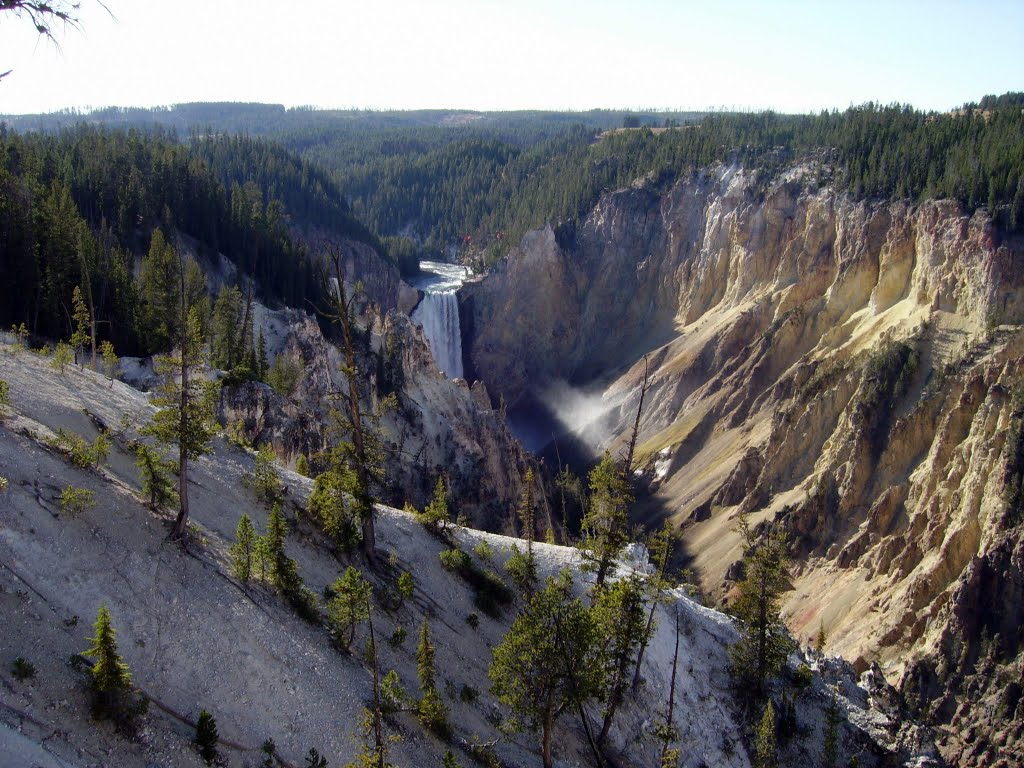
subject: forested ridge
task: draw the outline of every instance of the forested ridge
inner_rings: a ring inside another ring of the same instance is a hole
[[[69,334],[72,290],[78,285],[92,298],[102,337],[111,339],[122,353],[156,352],[155,341],[144,325],[134,259],[150,250],[153,233],[159,229],[168,241],[178,233],[192,239],[197,250],[210,256],[223,252],[243,273],[254,278],[265,299],[298,306],[318,293],[319,280],[313,254],[300,235],[306,231],[320,238],[353,238],[380,247],[375,238],[349,214],[346,202],[330,179],[282,148],[245,138],[197,138],[187,145],[168,133],[113,130],[82,125],[56,134],[18,134],[0,127],[0,324],[25,324],[31,332],[54,338]]]
[[[780,170],[805,162],[809,183],[830,184],[858,199],[956,199],[968,213],[986,208],[1005,233],[1024,229],[1024,93],[985,98],[951,113],[924,113],[905,106],[868,104],[846,110],[794,116],[766,112],[699,115],[636,116],[617,113],[322,112],[261,105],[186,105],[167,110],[103,110],[89,118],[151,125],[147,130],[106,128],[83,124],[49,133],[19,133],[0,125],[0,248],[3,252],[0,323],[25,323],[33,332],[56,337],[68,331],[71,290],[87,275],[101,316],[111,318],[106,334],[124,351],[151,351],[138,321],[132,259],[147,250],[153,228],[181,232],[212,253],[221,252],[257,281],[269,299],[299,306],[318,289],[310,251],[298,235],[358,239],[389,255],[408,273],[419,255],[449,251],[455,244],[478,267],[497,260],[528,229],[552,222],[569,234],[605,190],[623,187],[642,177],[659,187],[719,163],[735,163],[771,179]],[[193,125],[187,139],[153,124],[159,120],[172,124],[203,120],[218,127],[258,127],[267,136],[233,135]],[[42,127],[82,118],[66,112]],[[624,122],[637,128],[607,130]]]

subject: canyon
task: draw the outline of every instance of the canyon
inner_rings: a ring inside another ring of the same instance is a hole
[[[594,456],[623,450],[647,379],[637,452],[638,522],[669,520],[682,531],[685,560],[710,600],[728,605],[742,554],[737,517],[782,526],[791,540],[792,588],[785,596],[784,615],[793,634],[804,643],[823,629],[830,649],[864,669],[874,662],[901,689],[914,712],[941,727],[943,752],[953,765],[983,765],[1022,760],[1021,650],[1017,630],[1023,618],[1019,503],[1024,335],[1024,249],[1020,239],[1002,233],[982,211],[966,216],[955,202],[858,202],[820,182],[821,168],[797,167],[767,179],[736,166],[721,166],[660,186],[650,179],[605,194],[575,228],[549,226],[529,233],[483,278],[460,290],[466,369],[512,406],[534,400]],[[570,407],[573,396],[588,400],[585,419]]]

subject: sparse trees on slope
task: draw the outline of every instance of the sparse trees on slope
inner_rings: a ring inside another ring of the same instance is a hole
[[[600,666],[592,663],[597,637],[595,624],[590,613],[580,600],[571,598],[571,581],[565,576],[549,580],[546,586],[535,594],[493,653],[489,674],[494,694],[533,730],[542,731],[542,755],[545,768],[553,766],[552,739],[554,725],[565,710],[579,705],[599,692],[602,676]]]
[[[779,532],[772,529],[763,541],[757,542],[746,518],[741,516],[740,529],[746,544],[745,566],[746,575],[739,585],[739,596],[733,606],[733,612],[739,622],[740,638],[730,649],[734,673],[742,685],[750,688],[760,696],[764,695],[769,678],[778,674],[793,645],[780,616],[780,597],[788,584],[788,568],[784,540]]]

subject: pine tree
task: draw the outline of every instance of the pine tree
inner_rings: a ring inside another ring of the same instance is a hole
[[[609,454],[605,453],[601,461],[589,474],[590,497],[587,512],[582,521],[581,527],[584,534],[582,545],[588,561],[588,566],[596,572],[595,589],[600,590],[617,557],[628,541],[628,508],[633,499],[627,480]]]
[[[181,346],[177,354],[158,361],[158,369],[165,378],[153,402],[160,408],[142,432],[153,437],[162,445],[178,445],[179,512],[171,533],[171,539],[182,539],[186,536],[190,513],[188,491],[189,462],[210,451],[210,443],[218,427],[214,414],[217,386],[198,377],[197,370],[202,362],[202,334],[198,313],[194,307],[187,310],[182,304],[182,329]]]
[[[648,543],[651,563],[654,567],[654,572],[648,576],[646,587],[649,608],[645,628],[641,638],[631,686],[631,690],[635,694],[640,686],[641,668],[646,649],[656,629],[655,618],[658,605],[665,601],[673,583],[669,576],[672,553],[677,539],[670,522],[666,521],[661,529],[650,536]]]
[[[98,716],[116,716],[124,709],[124,699],[130,688],[131,678],[128,666],[119,654],[116,639],[116,633],[111,622],[111,615],[106,603],[102,603],[93,626],[95,634],[90,640],[91,646],[82,654],[95,659],[91,672],[91,686],[93,693],[93,709]]]
[[[58,341],[55,347],[53,358],[51,361],[51,367],[63,375],[65,371],[65,367],[73,362],[74,356],[72,347],[63,341]]]
[[[424,618],[421,628],[420,639],[417,651],[417,670],[422,696],[417,705],[417,716],[421,724],[431,732],[443,739],[447,739],[450,735],[451,729],[448,718],[448,711],[436,688],[435,665],[435,649],[430,637],[429,622]]]
[[[95,360],[95,337],[94,324],[88,307],[83,297],[81,287],[75,286],[72,297],[72,317],[74,328],[70,340],[70,344],[74,350],[76,361],[80,367],[84,369],[85,357],[85,348],[87,344],[92,343],[93,360]]]
[[[603,724],[597,742],[601,745],[606,739],[631,679],[630,672],[635,662],[637,651],[643,638],[645,627],[644,585],[639,576],[630,576],[617,581],[598,592],[592,609],[599,635],[605,639],[600,661],[605,671],[600,699],[605,703]]]
[[[348,566],[342,576],[332,584],[333,596],[328,604],[328,619],[335,642],[345,651],[349,650],[354,640],[356,628],[360,622],[369,619],[369,600],[373,589],[356,567]]]
[[[441,531],[449,521],[450,517],[447,502],[447,492],[443,478],[439,475],[436,482],[433,496],[431,501],[420,516],[423,524],[437,531]]]
[[[254,549],[257,536],[251,520],[247,514],[243,513],[236,527],[235,536],[235,541],[231,548],[232,560],[232,571],[235,577],[241,581],[245,582],[249,580],[252,574],[254,562]]]
[[[826,727],[824,737],[822,753],[822,768],[836,768],[838,758],[840,715],[838,702],[834,694],[830,698],[829,706],[826,712]]]
[[[591,614],[579,599],[571,599],[571,582],[564,576],[557,579],[549,579],[545,587],[534,595],[498,646],[494,648],[492,662],[488,674],[492,682],[492,692],[533,730],[542,732],[542,755],[545,768],[552,768],[552,735],[556,720],[568,709],[580,705],[599,691],[602,679],[600,665],[592,664],[597,642],[597,630]]]
[[[419,642],[417,650],[417,673],[422,691],[436,688],[435,669],[435,650],[430,638],[430,632],[428,620],[424,618],[421,629]]]
[[[537,572],[533,549],[535,532],[534,474],[533,468],[529,466],[524,479],[524,486],[517,512],[527,544],[526,565],[526,572],[524,576],[524,585],[527,596],[532,595],[536,585],[537,577]]]
[[[196,732],[193,741],[197,748],[201,757],[207,765],[213,764],[219,757],[217,747],[219,736],[215,718],[205,709],[200,711],[196,727]]]
[[[135,445],[136,465],[140,472],[143,495],[148,498],[148,504],[154,510],[173,504],[177,496],[171,477],[168,462],[162,458],[158,452],[140,441]]]
[[[295,467],[295,472],[305,477],[309,477],[310,472],[308,460],[304,454],[300,454],[296,460]]]
[[[739,585],[739,596],[733,606],[733,612],[739,622],[740,638],[730,649],[734,673],[742,685],[748,686],[761,697],[765,694],[769,678],[778,673],[792,648],[792,643],[780,616],[780,595],[788,586],[788,570],[784,541],[778,532],[772,530],[762,542],[756,542],[745,516],[740,518],[740,530],[746,543],[745,576]]]
[[[103,362],[104,371],[109,378],[111,388],[117,372],[119,359],[115,351],[114,345],[108,340],[104,340],[100,346],[100,352]]]
[[[258,339],[256,347],[256,367],[255,374],[257,378],[262,381],[266,380],[269,368],[265,338],[263,328],[261,327],[258,334]]]
[[[773,704],[770,699],[766,704],[763,714],[757,729],[755,740],[755,753],[754,768],[778,768],[777,753],[776,720]]]
[[[377,563],[372,484],[382,479],[382,471],[379,440],[370,426],[363,411],[362,393],[356,347],[357,332],[353,297],[347,292],[341,254],[333,252],[334,279],[327,292],[333,297],[333,312],[331,319],[340,325],[342,335],[343,373],[347,386],[341,397],[342,408],[332,413],[336,427],[342,438],[330,457],[339,470],[345,466],[352,474],[352,482],[349,491],[352,501],[353,515],[359,522],[361,529],[360,549],[371,567]]]

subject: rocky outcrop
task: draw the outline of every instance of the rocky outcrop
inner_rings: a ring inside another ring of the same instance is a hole
[[[473,370],[509,403],[527,395],[543,398],[552,379],[601,386],[608,430],[592,448],[615,448],[633,425],[645,363],[650,373],[637,455],[651,492],[637,510],[646,521],[669,517],[683,527],[685,547],[706,591],[717,598],[729,591],[728,570],[741,554],[735,516],[742,512],[785,525],[793,541],[794,579],[784,610],[792,631],[804,638],[825,627],[832,649],[913,689],[911,670],[960,664],[961,651],[942,638],[962,636],[974,644],[982,630],[974,623],[960,625],[950,605],[987,605],[976,569],[993,558],[999,542],[1021,528],[1008,500],[1009,464],[1018,451],[1006,442],[1021,421],[1011,394],[1024,374],[1024,248],[995,229],[983,211],[966,217],[954,202],[867,203],[809,185],[799,168],[766,185],[735,168],[685,178],[663,193],[642,184],[605,195],[569,242],[549,228],[529,234],[487,278],[463,290],[470,337],[465,345]],[[918,689],[943,723],[975,728],[974,742],[1018,739],[1013,730],[997,733],[970,706],[962,712],[963,690],[948,674]],[[992,564],[993,571],[1013,584],[1013,567]],[[979,766],[986,760],[961,749],[956,758]],[[1020,611],[1012,588],[1004,596]]]
[[[482,382],[471,388],[462,380],[449,380],[438,371],[422,332],[403,314],[391,312],[381,322],[371,313],[359,320],[369,327],[368,345],[361,354],[360,366],[366,413],[380,411],[378,427],[386,450],[386,501],[400,506],[407,501],[422,509],[430,499],[438,476],[443,476],[450,493],[452,515],[462,515],[479,527],[503,531],[512,516],[530,458],[509,432],[500,413],[494,409]],[[253,444],[271,444],[280,458],[292,465],[300,454],[310,457],[330,446],[336,437],[332,432],[333,395],[345,389],[339,350],[325,338],[315,318],[299,310],[270,311],[259,306],[256,314],[272,360],[282,356],[301,364],[302,374],[291,396],[285,398],[263,383],[249,382],[222,389],[219,417],[224,424],[238,425]],[[382,407],[383,395],[394,390],[395,407]]]

